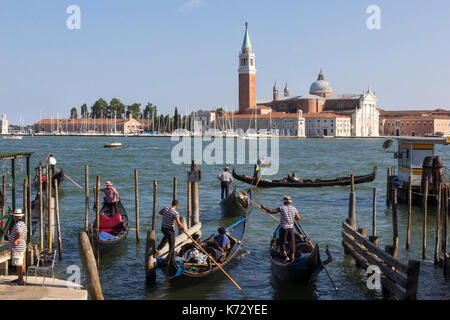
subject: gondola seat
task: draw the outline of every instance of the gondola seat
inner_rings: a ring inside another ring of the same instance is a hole
[[[122,229],[123,225],[123,220],[121,214],[115,214],[111,216],[108,216],[104,214],[100,214],[100,231],[103,231],[113,235],[116,235],[120,233]]]

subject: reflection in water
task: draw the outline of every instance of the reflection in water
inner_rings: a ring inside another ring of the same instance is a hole
[[[314,281],[308,284],[297,284],[283,281],[272,275],[269,282],[273,289],[273,300],[316,300],[319,298],[316,294],[316,285]]]

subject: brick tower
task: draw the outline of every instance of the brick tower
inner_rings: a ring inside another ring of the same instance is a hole
[[[246,22],[246,27],[242,49],[239,55],[239,67],[238,71],[239,75],[239,113],[244,114],[247,108],[256,106],[255,81],[255,75],[256,71],[255,64],[255,56],[252,50],[251,44],[248,32],[248,26]]]

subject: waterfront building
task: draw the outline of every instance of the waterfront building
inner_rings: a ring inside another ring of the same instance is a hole
[[[214,127],[216,119],[216,111],[212,111],[204,110],[201,109],[197,111],[193,111],[190,116],[191,122],[191,128],[194,128],[193,131],[199,133],[205,132],[204,131]]]
[[[367,91],[360,94],[333,94],[332,88],[329,82],[325,78],[323,71],[321,69],[316,80],[310,86],[309,93],[302,96],[289,96],[289,90],[286,83],[284,96],[279,99],[276,83],[273,88],[273,99],[264,101],[258,101],[257,108],[269,107],[276,112],[281,112],[294,113],[300,110],[306,115],[311,113],[316,114],[330,112],[334,114],[351,117],[351,136],[359,137],[370,136],[379,136],[379,112],[376,106],[377,98],[375,94],[369,87]]]
[[[7,118],[5,114],[2,114],[0,126],[1,128],[1,134],[3,135],[8,134],[9,128],[8,122]]]
[[[450,135],[450,111],[439,109],[434,110],[415,110],[393,111],[382,110],[380,116],[380,134],[384,136],[423,136]]]
[[[234,130],[237,130],[245,132],[251,129],[260,132],[264,130],[269,133],[272,130],[278,130],[278,134],[281,136],[288,136],[305,137],[305,118],[304,118],[301,110],[296,113],[274,112],[247,114],[242,114],[232,113],[218,117],[217,122],[217,128],[223,131],[230,127]]]
[[[140,133],[149,127],[152,121],[146,119],[139,121],[133,118],[129,115],[127,119],[96,119],[92,118],[80,119],[43,119],[34,124],[34,133],[50,133],[89,134],[89,133],[96,134],[112,134],[116,133],[123,134],[136,134]]]
[[[305,131],[307,137],[347,137],[351,136],[351,117],[347,116],[330,113],[310,113],[304,115],[305,121]]]

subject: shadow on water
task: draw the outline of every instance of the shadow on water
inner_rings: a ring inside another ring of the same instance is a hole
[[[270,278],[269,282],[273,289],[273,300],[315,300],[319,299],[316,293],[317,288],[314,282],[307,284],[296,284],[281,280],[276,277],[272,275]]]

